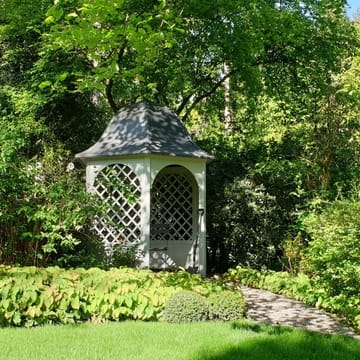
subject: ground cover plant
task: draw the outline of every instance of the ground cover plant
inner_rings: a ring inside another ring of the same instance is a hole
[[[96,268],[84,269],[80,268],[67,270],[56,267],[43,268],[29,267],[0,267],[0,326],[25,326],[29,327],[42,324],[77,323],[86,321],[99,322],[131,319],[138,320],[156,320],[160,319],[165,304],[173,294],[185,290],[198,296],[206,298],[210,293],[223,291],[225,287],[211,281],[204,280],[198,275],[192,275],[182,270],[173,273],[165,272],[155,273],[149,270],[143,270],[127,268],[113,268],[107,271]]]
[[[222,323],[218,322],[207,322],[187,324],[169,324],[158,322],[143,322],[128,321],[118,323],[69,325],[61,326],[45,326],[31,329],[21,328],[0,329],[0,338],[1,358],[9,360],[39,360],[51,358],[55,360],[82,359],[118,359],[134,360],[151,359],[166,360],[170,359],[179,360],[219,360],[241,359],[256,360],[283,360],[287,359],[298,360],[308,359],[327,360],[358,360],[360,352],[360,341],[351,338],[334,335],[327,335],[280,327],[262,326],[247,322]]]

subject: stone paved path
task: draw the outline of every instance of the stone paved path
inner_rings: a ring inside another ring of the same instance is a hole
[[[339,320],[335,319],[329,315],[315,308],[308,306],[301,302],[278,295],[267,291],[245,287],[241,287],[248,306],[248,317],[257,322],[261,323],[302,328],[308,330],[326,333],[335,333],[353,336],[360,340],[360,335],[355,334],[352,330],[342,325]]]

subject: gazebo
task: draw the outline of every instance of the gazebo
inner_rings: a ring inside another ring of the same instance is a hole
[[[142,102],[123,108],[112,119],[97,143],[75,156],[86,164],[86,185],[88,191],[98,195],[106,204],[106,214],[97,217],[94,223],[94,229],[101,239],[110,257],[115,246],[129,247],[136,246],[141,254],[141,267],[157,269],[163,269],[180,266],[203,275],[206,275],[206,236],[205,232],[206,196],[206,164],[212,157],[197,146],[191,139],[185,127],[179,118],[167,108],[153,104]]]

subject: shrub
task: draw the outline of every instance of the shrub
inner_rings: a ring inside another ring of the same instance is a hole
[[[113,246],[113,252],[110,257],[105,257],[111,267],[121,267],[123,266],[128,267],[132,267],[134,268],[140,265],[140,259],[142,254],[141,250],[139,250],[137,245],[131,245],[127,247],[121,244],[117,244]]]
[[[324,211],[319,214],[310,214],[303,222],[306,230],[312,237],[305,255],[305,259],[304,264],[306,272],[317,282],[327,289],[330,296],[345,294],[349,296],[355,295],[359,295],[360,283],[360,254],[359,250],[360,238],[360,202],[336,201],[327,207]]]
[[[239,291],[221,291],[223,292],[213,293],[208,297],[209,311],[209,319],[213,320],[228,321],[234,321],[242,319],[244,317],[246,306],[245,300],[242,293]]]
[[[66,254],[71,252],[79,243],[81,239],[89,233],[89,227],[93,215],[100,211],[102,204],[93,196],[87,193],[81,180],[82,171],[74,168],[74,164],[65,159],[71,159],[71,154],[60,145],[56,147],[45,146],[42,150],[42,156],[34,156],[32,160],[19,159],[13,164],[2,164],[0,159],[0,169],[6,176],[0,178],[0,263],[42,266],[47,266],[58,262],[67,262]]]
[[[335,201],[327,206],[321,213],[308,215],[302,222],[306,231],[311,237],[308,248],[305,253],[303,263],[304,269],[311,279],[320,295],[317,305],[331,310],[346,316],[355,322],[356,326],[360,328],[360,254],[359,250],[360,240],[360,201]]]
[[[203,321],[208,319],[208,307],[205,298],[198,294],[191,291],[185,290],[176,293],[171,297],[169,299],[165,305],[163,316],[165,321],[169,323],[183,323],[196,322]]]
[[[218,282],[215,282],[211,279],[206,279],[202,278],[199,274],[192,274],[180,268],[180,270],[173,272],[165,272],[166,276],[166,286],[175,287],[185,290],[193,291],[205,297],[208,297],[210,293],[220,291],[224,289],[226,286]]]
[[[239,265],[234,269],[230,269],[227,273],[223,275],[223,281],[235,285],[239,288],[239,285],[248,286],[255,288],[259,288],[273,292],[273,293],[282,294],[295,299],[306,302],[310,305],[314,305],[316,301],[316,296],[315,291],[309,278],[307,275],[301,273],[295,274],[291,274],[287,272],[276,272],[271,270],[261,271],[249,268],[246,268]]]
[[[209,209],[212,204],[212,209],[208,215],[208,227],[210,252],[209,261],[215,265],[211,272],[222,272],[232,266],[239,264],[248,265],[255,268],[260,268],[264,266],[271,268],[275,265],[280,247],[280,236],[278,223],[280,214],[275,197],[268,193],[264,186],[256,184],[253,179],[237,177],[223,185],[222,191],[216,191],[217,199],[209,199]],[[209,192],[213,198],[213,192]]]

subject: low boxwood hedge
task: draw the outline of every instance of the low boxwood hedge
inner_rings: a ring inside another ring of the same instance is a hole
[[[170,298],[165,305],[163,316],[164,320],[169,323],[186,323],[203,321],[208,320],[208,305],[204,297],[197,293],[188,290],[184,290],[176,293],[172,296]]]

